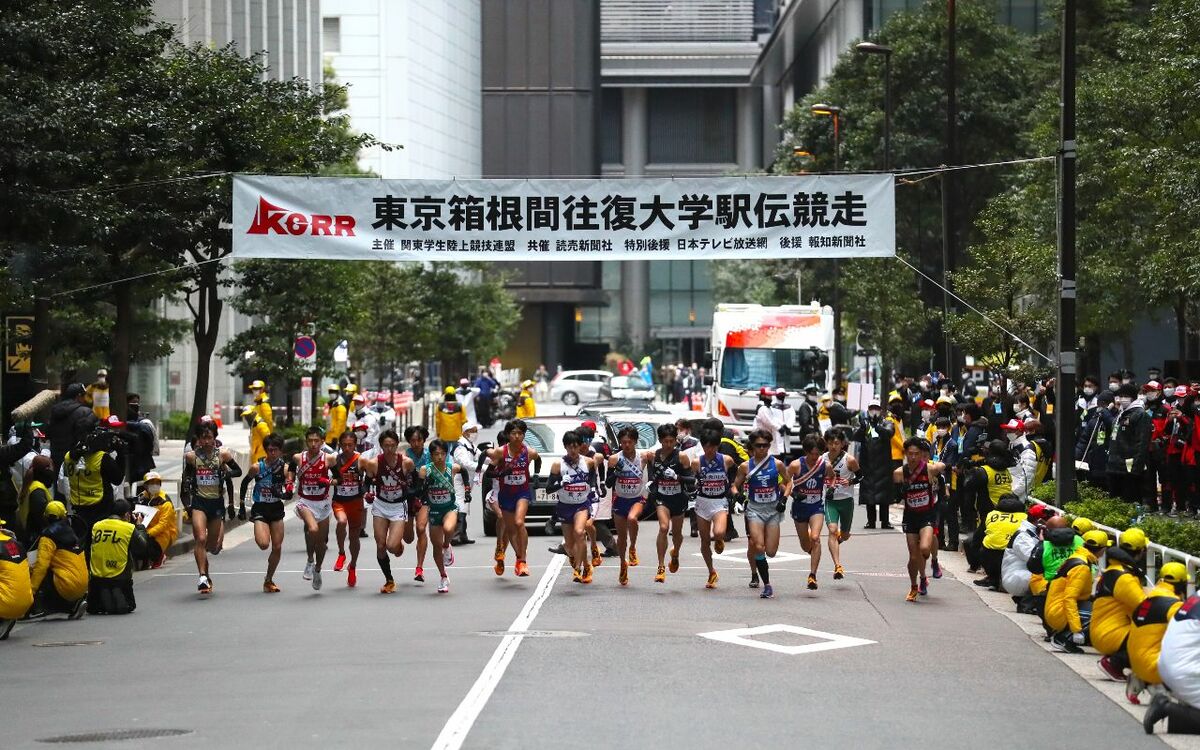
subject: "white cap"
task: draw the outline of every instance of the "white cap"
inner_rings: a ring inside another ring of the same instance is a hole
[[[879,398],[872,398],[868,404],[868,408],[873,407],[877,407],[881,408],[881,404]]]
[[[462,429],[462,433],[465,434],[472,431],[477,431],[481,429],[480,425],[474,421],[468,421],[463,425]]]

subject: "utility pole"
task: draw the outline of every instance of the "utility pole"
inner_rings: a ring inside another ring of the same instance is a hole
[[[943,277],[944,371],[949,375],[955,368],[953,343],[949,332],[945,325],[948,321],[951,308],[951,275],[956,265],[955,220],[954,202],[956,191],[954,171],[946,171],[941,174],[941,199],[943,239]],[[947,166],[957,165],[957,149],[956,34],[956,0],[947,0],[948,15],[946,80],[947,106],[945,162]]]
[[[1065,0],[1062,28],[1060,148],[1058,154],[1059,192],[1058,231],[1059,291],[1058,368],[1055,386],[1056,404],[1056,501],[1059,508],[1076,498],[1076,478],[1073,452],[1069,449],[1075,438],[1077,416],[1073,402],[1076,386],[1076,172],[1076,0]]]

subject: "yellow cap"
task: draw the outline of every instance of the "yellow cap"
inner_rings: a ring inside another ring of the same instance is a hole
[[[898,391],[892,390],[888,395],[888,402],[890,403],[895,401],[899,401],[903,402],[903,398]]]
[[[456,393],[456,389],[452,386],[446,386],[443,392],[445,396],[446,395],[452,395]]]
[[[1188,574],[1186,566],[1181,563],[1172,561],[1163,565],[1159,572],[1159,580],[1166,581],[1175,584],[1188,582]]]
[[[1090,530],[1083,534],[1083,546],[1091,550],[1106,548],[1112,545],[1112,541],[1106,532],[1099,530]]]
[[[261,390],[266,388],[264,381],[260,380],[254,380],[249,386],[250,389],[257,389]]]
[[[162,483],[162,477],[159,473],[154,471],[150,471],[145,474],[142,481],[145,483],[156,481]]]
[[[1144,531],[1138,528],[1131,528],[1122,533],[1119,538],[1119,545],[1121,548],[1131,552],[1139,552],[1145,549],[1149,541],[1147,536]]]
[[[1073,530],[1082,536],[1096,527],[1091,520],[1084,517],[1078,517],[1071,524]]]
[[[45,516],[50,518],[61,519],[66,517],[67,511],[65,506],[61,501],[53,500],[48,502],[45,508],[44,513]]]
[[[532,387],[535,383],[531,380],[526,380],[521,383],[521,388],[526,389]]]
[[[354,394],[358,393],[359,389],[357,385],[353,383],[350,384],[345,387],[345,392],[349,394]]]

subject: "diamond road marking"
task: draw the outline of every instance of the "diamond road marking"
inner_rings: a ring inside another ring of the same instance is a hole
[[[722,554],[713,554],[713,559],[724,561],[739,562],[743,563],[747,562],[746,549],[743,547],[739,549],[727,549]],[[809,559],[810,555],[785,552],[780,551],[773,557],[769,559],[772,564],[790,562]],[[702,553],[693,553],[693,557],[702,557]]]
[[[697,635],[708,639],[781,653],[787,655],[794,655],[876,644],[870,640],[819,631],[785,624],[774,624],[761,626],[700,633]],[[821,642],[793,646],[789,646],[753,639],[747,636],[757,636],[780,632],[821,639]]]

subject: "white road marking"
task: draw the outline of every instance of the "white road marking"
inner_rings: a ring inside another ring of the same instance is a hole
[[[722,561],[735,562],[741,564],[747,564],[747,553],[745,547],[735,550],[727,549],[720,554],[713,554],[713,559]],[[774,557],[770,558],[771,564],[779,564],[802,560],[806,560],[810,558],[808,554],[779,551]],[[693,557],[702,557],[702,553],[693,553]]]
[[[874,641],[783,624],[773,624],[754,627],[699,633],[699,636],[713,640],[776,652],[788,655],[797,655],[874,644]],[[821,639],[820,642],[791,646],[753,639],[748,636],[762,635],[780,632]]]
[[[566,560],[564,556],[555,556],[546,569],[535,590],[511,625],[478,678],[445,725],[432,746],[433,750],[457,750],[461,747],[474,723],[490,698],[517,650],[531,624],[549,595]]]

